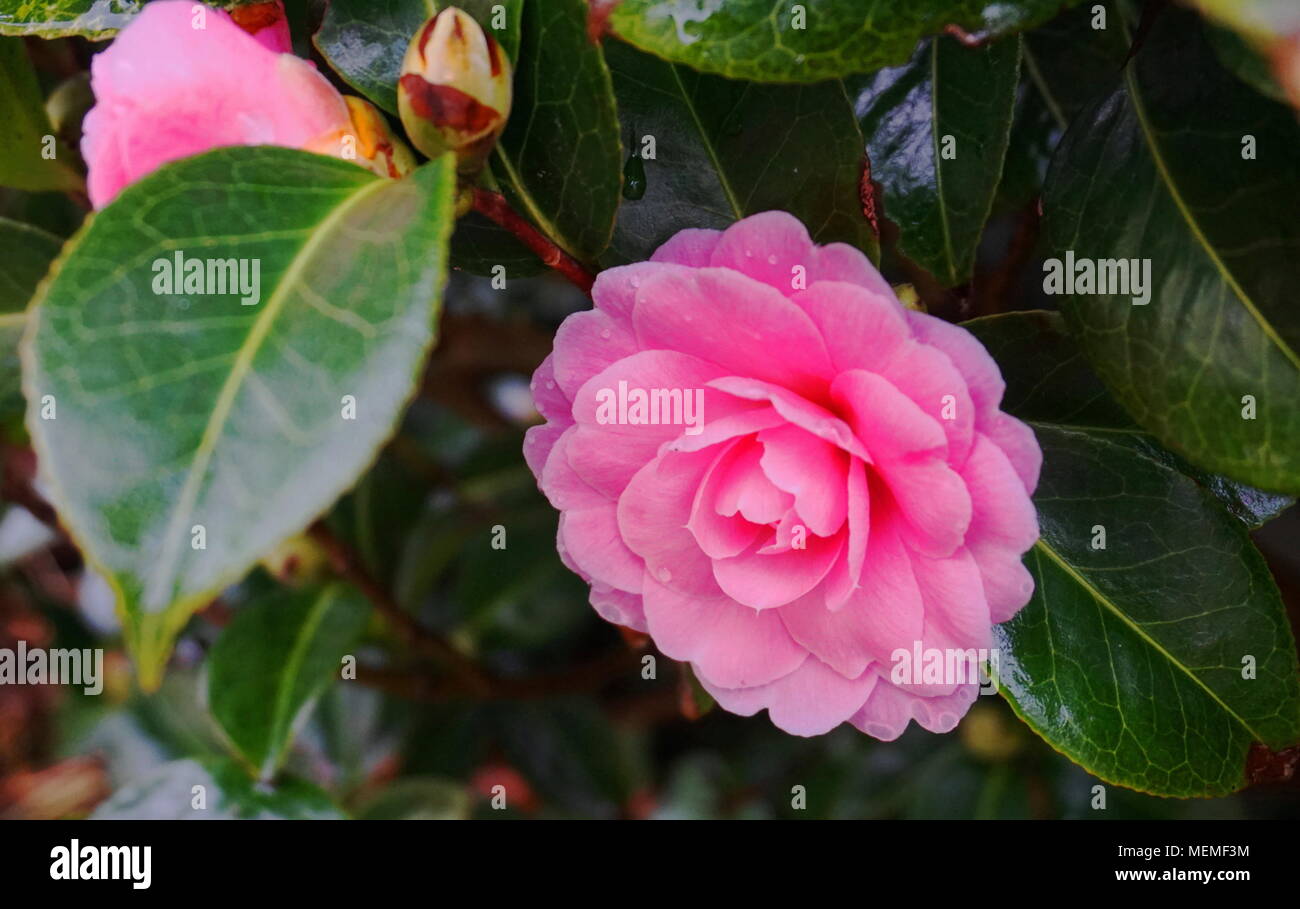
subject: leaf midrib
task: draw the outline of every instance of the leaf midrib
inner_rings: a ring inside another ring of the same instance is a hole
[[[1209,687],[1136,623],[1105,595],[1093,585],[1071,564],[1040,538],[1035,544],[1035,548],[1045,554],[1102,606],[1118,618],[1142,640],[1164,657],[1167,661],[1178,668],[1257,741],[1264,742],[1265,738],[1223,701],[1215,691]]]
[[[180,550],[182,529],[191,518],[202,481],[245,379],[251,373],[252,363],[269,333],[297,279],[324,240],[332,234],[334,226],[360,201],[388,185],[390,181],[374,178],[372,182],[363,185],[325,217],[295,255],[261,312],[257,316],[232,365],[230,373],[219,392],[166,529],[161,553],[155,570],[146,581],[141,595],[147,606],[152,597],[161,597],[163,603],[170,601]]]
[[[1249,295],[1236,279],[1202,230],[1194,215],[1179,191],[1158,144],[1154,128],[1150,122],[1135,76],[1135,64],[1131,62],[1124,71],[1127,93],[1132,102],[1134,112],[1160,179],[1196,241],[1200,244],[1212,264],[1266,336],[1292,364],[1296,369],[1300,371],[1300,355],[1285,342],[1259,310]]]
[[[949,273],[948,278],[953,284],[957,283],[957,266],[952,245],[951,230],[948,218],[948,206],[944,194],[939,125],[940,114],[938,108],[938,57],[940,40],[934,39],[930,41],[930,99],[931,121],[931,141],[935,172],[935,186],[946,261]]]
[[[305,660],[308,646],[324,619],[325,615],[338,597],[338,585],[331,585],[321,592],[312,605],[304,622],[299,628],[288,656],[281,671],[277,676],[276,699],[271,722],[271,737],[267,743],[267,752],[264,756],[260,774],[263,779],[269,778],[276,770],[283,749],[276,746],[276,742],[281,739],[292,721],[290,698],[294,680],[298,675]]]
[[[696,109],[680,77],[676,64],[664,61],[672,75],[675,83],[694,124],[718,178],[720,186],[736,218],[741,220],[745,214],[725,173],[715,147],[698,116]]]

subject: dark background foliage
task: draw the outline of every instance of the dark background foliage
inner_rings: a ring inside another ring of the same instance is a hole
[[[4,519],[0,524],[0,646],[106,647],[109,677],[102,697],[40,686],[0,686],[0,817],[181,816],[195,780],[210,781],[220,813],[235,816],[710,818],[1259,818],[1300,816],[1300,780],[1286,779],[1285,761],[1256,746],[1222,798],[1171,800],[1104,783],[1104,810],[1096,805],[1099,780],[1026,726],[1003,697],[982,697],[954,733],[938,737],[912,727],[897,742],[881,743],[847,728],[809,740],[715,709],[685,668],[657,654],[643,637],[600,621],[554,549],[556,518],[520,457],[523,430],[536,420],[526,385],[564,316],[590,304],[504,231],[475,214],[456,225],[435,350],[397,433],[324,522],[356,564],[334,581],[319,539],[296,538],[185,624],[158,692],[137,690],[110,592],[69,539],[40,526],[13,359],[5,363]],[[1009,20],[988,22],[981,3],[903,3],[860,43],[839,40],[862,18],[854,3],[827,4],[804,60],[731,40],[735,24],[704,22],[702,37],[674,57],[639,0],[615,8],[603,49],[587,40],[586,8],[577,0],[508,3],[516,39],[503,41],[520,66],[515,114],[492,166],[503,193],[520,211],[545,214],[552,242],[594,268],[643,258],[680,227],[720,227],[753,212],[782,207],[805,219],[819,242],[849,241],[878,259],[891,283],[912,285],[922,306],[952,322],[1063,307],[1065,320],[986,322],[977,330],[1000,361],[1024,418],[1058,424],[1068,402],[1130,434],[1140,462],[1104,461],[1105,470],[1150,470],[1172,489],[1208,489],[1245,523],[1279,589],[1292,629],[1300,622],[1300,510],[1250,468],[1228,480],[1209,471],[1229,468],[1179,445],[1184,426],[1139,417],[1162,406],[1158,381],[1105,373],[1117,353],[1079,348],[1064,332],[1089,326],[1097,311],[1042,293],[1043,260],[1083,237],[1097,255],[1145,255],[1120,230],[1152,163],[1136,154],[1097,162],[1123,100],[1149,89],[1160,130],[1234,136],[1247,124],[1275,124],[1282,144],[1294,140],[1295,119],[1256,52],[1231,34],[1166,4],[1106,4],[1112,27],[1092,28],[1093,4],[1007,3]],[[428,13],[425,3],[289,0],[297,47],[345,91],[365,93],[391,113],[392,53]],[[17,314],[82,215],[62,171],[0,190],[4,305]],[[1274,187],[1215,228],[1268,250],[1243,266],[1263,276],[1287,275],[1286,250],[1297,234],[1268,213],[1295,214],[1295,168],[1272,157],[1252,176]],[[98,44],[78,38],[0,38],[3,54],[26,54],[42,93],[74,90]],[[463,673],[368,607],[356,573],[382,587],[394,608],[438,635],[475,669]],[[284,657],[310,614],[326,632],[309,642],[303,679],[280,706]],[[1189,160],[1185,145],[1171,163],[1192,181],[1258,188],[1244,177]],[[944,191],[933,155],[935,133],[955,135],[964,152]],[[1189,350],[1172,343],[1154,371],[1181,383]],[[524,115],[566,96],[599,100],[570,106],[553,122]],[[1026,666],[1045,653],[1026,632],[1011,642]],[[358,680],[332,680],[341,653],[365,666]],[[1202,266],[1190,253],[1171,264],[1170,283]],[[60,139],[75,150],[78,116],[69,114]],[[1033,690],[1011,691],[1021,713],[1033,713]],[[655,159],[635,153],[646,134],[657,138]],[[1168,583],[1196,583],[1195,571],[1182,567]],[[497,526],[509,533],[506,550],[489,545]],[[1178,328],[1194,341],[1205,326],[1189,320]],[[744,0],[731,6],[738,18],[764,3]],[[1052,463],[1067,464],[1084,449],[1068,446]],[[1117,178],[1114,186],[1086,175],[1089,166]],[[1087,470],[1053,478],[1069,490]],[[505,786],[506,808],[493,808],[495,786]],[[558,190],[555,173],[582,174]],[[504,263],[505,289],[487,275]],[[1131,772],[1089,764],[1111,779]],[[1021,339],[998,324],[1034,328]],[[1178,232],[1172,215],[1157,237]]]

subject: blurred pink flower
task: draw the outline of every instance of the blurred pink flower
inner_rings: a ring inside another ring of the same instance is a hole
[[[92,60],[92,88],[97,102],[85,118],[82,151],[88,166],[88,191],[96,209],[108,204],[121,189],[168,162],[221,146],[269,144],[327,152],[340,148],[337,139],[352,123],[344,99],[309,62],[289,54],[289,33],[279,4],[260,6],[241,14],[252,35],[221,10],[201,7],[186,0],[160,0],[147,5],[105,50]],[[265,6],[272,6],[281,13],[277,20]]]
[[[933,732],[952,730],[978,693],[974,680],[897,675],[896,651],[955,653],[992,647],[991,625],[1011,618],[1030,598],[1034,585],[1020,558],[1039,536],[1031,498],[1042,456],[1031,429],[998,410],[1004,387],[999,370],[980,343],[964,329],[904,308],[863,254],[844,244],[814,247],[803,225],[786,213],[770,212],[746,218],[725,231],[683,230],[645,262],[603,271],[592,290],[596,308],[566,318],[533,381],[535,402],[547,422],[528,431],[524,452],[542,490],[561,513],[557,546],[567,565],[591,584],[591,604],[606,620],[647,632],[664,654],[689,663],[721,707],[746,716],[766,708],[776,726],[799,735],[823,734],[845,721],[880,739],[895,739],[912,719]]]

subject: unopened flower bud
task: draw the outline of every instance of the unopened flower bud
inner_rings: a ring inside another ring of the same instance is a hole
[[[373,171],[381,176],[399,178],[414,170],[416,163],[414,155],[402,139],[393,133],[384,117],[376,107],[363,99],[353,96],[345,97],[357,144],[356,152],[358,160],[363,162]]]
[[[470,16],[456,7],[447,7],[431,18],[415,35],[405,56],[398,85],[399,114],[412,144],[431,158],[449,151],[456,153],[460,172],[468,174],[479,170],[505,125],[511,105],[512,73],[509,61],[497,42]]]
[[[300,587],[319,580],[324,574],[328,565],[328,554],[316,541],[306,534],[300,534],[283,541],[261,559],[261,564],[265,570],[280,582],[291,587]]]

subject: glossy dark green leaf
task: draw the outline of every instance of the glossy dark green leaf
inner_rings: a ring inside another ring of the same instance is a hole
[[[883,187],[883,215],[900,227],[899,250],[950,287],[970,278],[977,247],[1000,180],[1011,127],[1020,63],[1020,38],[1012,38],[981,48],[967,48],[946,36],[923,44],[906,65],[877,72],[874,76],[847,80],[872,164],[872,178]]]
[[[1046,21],[1078,0],[1014,0],[992,3],[982,0],[825,0],[819,3],[797,4],[774,0],[621,0],[609,19],[615,33],[625,41],[668,60],[732,78],[758,81],[807,83],[877,70],[907,62],[919,39],[956,27],[981,42]]]
[[[54,138],[41,93],[22,41],[11,38],[0,38],[0,130],[0,185],[33,191],[74,189],[82,186],[81,178],[70,165],[72,153]]]
[[[0,419],[21,413],[23,408],[20,384],[21,378],[18,357],[18,343],[25,325],[25,308],[62,246],[62,239],[39,228],[0,217]]]
[[[1025,558],[1036,582],[1032,601],[1010,621],[998,626],[1000,688],[1020,716],[1054,747],[1104,780],[1155,794],[1187,797],[1225,794],[1245,786],[1246,755],[1253,741],[1278,749],[1300,741],[1300,691],[1295,644],[1277,588],[1243,524],[1211,491],[1156,454],[1159,449],[1132,428],[1087,371],[1056,322],[1047,314],[1019,313],[967,323],[1004,366],[1009,387],[1003,407],[1031,424],[1044,451],[1043,472],[1035,497],[1042,537]],[[1019,362],[1032,349],[1041,350],[1036,364]],[[1056,362],[1058,368],[1043,372],[1044,361]],[[1104,527],[1104,549],[1096,544]]]
[[[1184,474],[1218,497],[1223,505],[1252,529],[1277,516],[1296,500],[1291,496],[1264,491],[1197,467],[1160,445],[1156,439],[1137,425],[1114,399],[1083,356],[1077,343],[1069,336],[1058,313],[1035,311],[981,318],[964,324],[981,339],[999,364],[1007,387],[1003,407],[1025,420],[1090,427],[1111,439]]]
[[[548,268],[515,235],[501,228],[481,214],[472,211],[457,220],[451,243],[451,261],[454,268],[462,269],[472,274],[494,277],[501,273],[493,270],[498,266],[504,267],[506,277],[526,277],[544,272]]]
[[[556,243],[579,260],[592,262],[610,242],[621,194],[623,158],[615,100],[609,72],[599,45],[588,40],[586,28],[587,6],[580,0],[526,0],[523,13],[522,38],[515,70],[513,109],[492,161],[492,168],[510,202]]]
[[[140,11],[148,0],[0,0],[0,35],[34,36],[47,39],[74,35],[99,40],[111,37],[120,29],[126,26],[134,15]],[[257,0],[206,0],[208,6],[229,8]]]
[[[1022,42],[1021,81],[996,208],[1002,210],[1018,210],[1038,201],[1053,152],[1073,117],[1095,96],[1109,89],[1118,80],[1127,49],[1121,24],[1111,3],[1085,5],[1072,9],[1024,35]],[[1099,4],[1107,10],[1103,20],[1094,10]]]
[[[30,429],[55,506],[82,549],[113,586],[143,686],[156,685],[174,636],[192,612],[241,575],[269,548],[308,524],[351,485],[392,430],[413,389],[433,339],[455,188],[454,166],[449,156],[429,163],[402,181],[382,180],[347,162],[287,149],[236,147],[170,164],[127,189],[77,236],[32,312],[23,354]],[[260,270],[256,305],[243,305],[240,293],[154,292],[162,264],[178,255],[236,259]]]
[[[339,819],[343,816],[327,795],[317,787],[302,780],[290,779],[280,781],[274,788],[254,780],[235,762],[227,759],[173,760],[146,777],[126,783],[97,808],[92,817],[97,820],[203,820],[220,819],[261,820],[284,819],[313,820]]]
[[[390,113],[397,113],[396,88],[403,58],[412,39],[422,24],[441,8],[455,4],[474,16],[502,46],[513,60],[518,52],[522,0],[461,0],[454,4],[434,0],[332,0],[313,42],[329,64],[350,85]],[[495,6],[500,6],[501,16],[494,21]]]
[[[859,189],[864,167],[863,139],[841,82],[833,81],[811,86],[778,86],[736,82],[666,62],[616,42],[607,42],[606,50],[622,119],[644,180],[641,198],[625,197],[606,265],[644,259],[658,246],[682,228],[720,228],[751,214],[772,209],[789,211],[805,223],[818,243],[845,241],[878,258],[877,239],[863,212]]]
[[[225,629],[208,657],[208,704],[236,752],[260,779],[268,779],[278,770],[293,739],[328,682],[339,678],[341,662],[364,628],[370,613],[369,604],[359,593],[338,583],[316,590],[288,592],[281,587],[242,607],[229,627]]]
[[[1268,60],[1256,50],[1242,37],[1229,29],[1211,26],[1206,24],[1206,36],[1224,68],[1263,94],[1279,102],[1286,102],[1285,94],[1274,75]]]
[[[1113,0],[1103,3],[1090,3],[1070,10],[1024,35],[1022,49],[1022,69],[1044,98],[1060,128],[1064,130],[1083,109],[1099,95],[1108,93],[1121,76],[1121,70],[1129,50],[1130,40],[1121,12]],[[1104,16],[1095,11],[1098,6],[1104,7]]]
[[[1159,19],[1117,91],[1084,114],[1067,133],[1052,165],[1044,197],[1045,231],[1055,258],[1148,260],[1150,264],[1150,303],[1135,306],[1133,292],[1062,294],[1061,307],[1086,356],[1128,412],[1166,444],[1206,468],[1261,487],[1287,492],[1300,491],[1300,324],[1292,295],[1300,279],[1300,225],[1293,216],[1300,197],[1300,127],[1292,111],[1263,97],[1221,70],[1194,19],[1173,9]]]

